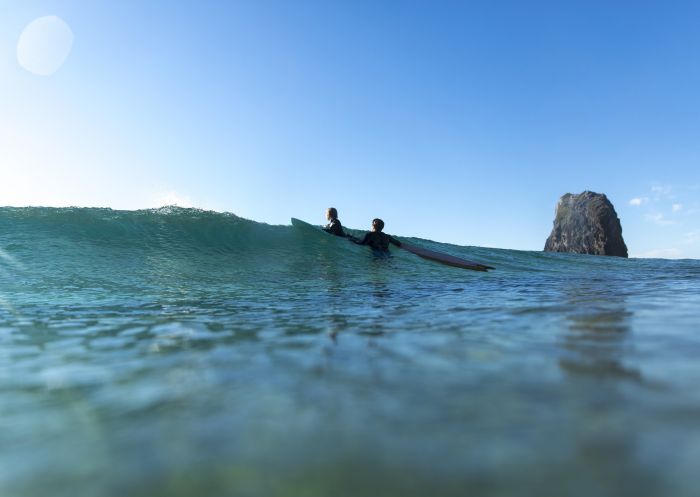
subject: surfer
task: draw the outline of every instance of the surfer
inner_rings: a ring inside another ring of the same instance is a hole
[[[362,245],[369,245],[373,250],[385,253],[389,253],[389,244],[392,244],[398,247],[401,247],[402,243],[391,236],[384,233],[382,231],[384,227],[384,223],[381,219],[375,218],[372,222],[372,231],[368,232],[361,241],[355,241],[355,243]]]
[[[322,229],[332,235],[339,236],[347,236],[343,230],[343,226],[338,218],[338,210],[334,207],[329,207],[326,211],[326,219],[328,219],[328,224]]]
[[[332,207],[329,207],[326,212],[326,217],[329,222],[323,229],[327,232],[334,235],[342,237],[347,237],[343,230],[341,222],[338,218],[338,214],[336,208]]]

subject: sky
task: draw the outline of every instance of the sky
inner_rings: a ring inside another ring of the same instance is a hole
[[[292,216],[322,225],[326,207],[335,206],[345,227],[368,228],[374,216],[384,219],[387,233],[466,245],[541,251],[551,230],[557,201],[561,195],[589,190],[606,194],[616,208],[631,257],[700,258],[700,2],[634,0],[500,1],[201,1],[0,0],[0,205],[89,206],[135,209],[174,204],[224,211],[269,224],[288,224]]]

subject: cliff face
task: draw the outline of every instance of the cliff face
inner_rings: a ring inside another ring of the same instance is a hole
[[[549,252],[561,252],[628,257],[627,247],[623,239],[620,221],[612,204],[605,195],[588,191],[578,194],[565,194],[559,200],[556,211],[553,229],[545,244],[544,251]]]

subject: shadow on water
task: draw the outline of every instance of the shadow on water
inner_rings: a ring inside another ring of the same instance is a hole
[[[625,365],[625,357],[629,344],[629,337],[631,333],[631,320],[633,313],[627,309],[624,295],[618,294],[605,278],[591,278],[583,282],[579,281],[577,285],[567,285],[563,290],[563,300],[572,310],[567,315],[568,331],[563,338],[563,347],[566,352],[559,362],[561,368],[568,373],[574,375],[586,375],[602,379],[608,378],[629,380],[641,384],[645,383],[640,370]]]
[[[558,364],[566,376],[562,408],[566,412],[578,472],[587,475],[591,482],[605,482],[605,495],[654,495],[664,485],[662,476],[646,466],[640,455],[645,450],[643,433],[652,421],[637,403],[648,395],[650,389],[658,390],[659,386],[645,378],[640,369],[629,364],[634,362],[633,312],[628,306],[621,282],[612,280],[605,274],[592,274],[565,286],[561,291],[562,297],[568,308],[561,344],[561,354]]]

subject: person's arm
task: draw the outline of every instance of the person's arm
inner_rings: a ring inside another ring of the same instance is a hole
[[[401,247],[401,242],[393,237],[389,235],[388,236],[389,242],[394,245],[398,247]]]
[[[367,245],[369,242],[369,233],[366,233],[363,239],[361,240],[360,240],[353,238],[353,242],[360,245]]]

